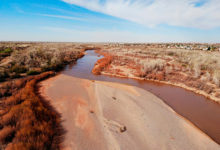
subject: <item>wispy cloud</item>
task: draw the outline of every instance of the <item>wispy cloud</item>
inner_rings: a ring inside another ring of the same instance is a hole
[[[100,0],[61,0],[67,3],[77,5],[88,9],[94,11],[103,13],[109,15],[124,19],[131,21],[151,27],[161,24],[165,24],[175,26],[189,27],[205,29],[220,27],[220,5],[219,0]]]
[[[121,25],[125,23],[125,22],[119,20],[107,19],[99,17],[97,17],[93,15],[87,14],[89,15],[85,15],[78,13],[72,14],[75,16],[69,15],[62,15],[50,14],[38,13],[34,13],[32,14],[46,17],[58,18],[61,19],[70,20],[79,21],[94,23],[102,23],[102,24],[106,23],[117,24],[121,24]],[[60,11],[62,10],[61,8]]]
[[[48,17],[58,18],[62,19],[73,20],[84,21],[86,20],[81,18],[69,16],[58,15],[46,14],[38,14],[40,13],[36,14],[37,15]]]

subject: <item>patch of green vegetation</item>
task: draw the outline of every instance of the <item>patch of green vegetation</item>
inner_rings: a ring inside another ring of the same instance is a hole
[[[6,48],[6,49],[0,51],[0,53],[4,53],[9,54],[13,52],[14,51],[10,48]]]

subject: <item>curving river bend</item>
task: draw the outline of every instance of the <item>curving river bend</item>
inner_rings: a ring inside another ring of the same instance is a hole
[[[220,105],[213,102],[205,97],[179,87],[148,81],[142,81],[133,79],[113,77],[101,75],[93,75],[91,72],[97,60],[101,58],[92,50],[90,50],[85,52],[88,53],[82,58],[78,60],[76,64],[70,65],[65,68],[61,73],[64,74],[76,77],[93,80],[107,81],[112,82],[116,82],[120,83],[127,84],[139,87],[149,91],[157,96],[161,99],[166,103],[179,114],[184,117],[190,121],[220,145]]]

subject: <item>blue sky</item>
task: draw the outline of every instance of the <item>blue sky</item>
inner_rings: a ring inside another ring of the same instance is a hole
[[[220,42],[220,4],[218,0],[134,0],[37,0],[0,0],[0,41],[42,41],[75,42],[213,42]]]

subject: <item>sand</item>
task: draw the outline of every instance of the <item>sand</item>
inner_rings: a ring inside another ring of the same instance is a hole
[[[121,84],[98,81],[91,81],[60,74],[53,78],[51,78],[40,83],[41,86],[40,91],[42,95],[49,101],[62,116],[64,127],[67,131],[63,145],[63,150],[149,150],[170,150],[174,149],[179,150],[219,150],[220,146],[216,143],[187,120],[180,116],[175,112],[161,100],[157,97],[149,92],[139,88]]]

